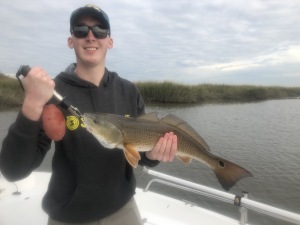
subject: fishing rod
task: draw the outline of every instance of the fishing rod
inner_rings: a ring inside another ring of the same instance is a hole
[[[53,92],[53,97],[58,101],[58,105],[67,110],[72,114],[77,117],[82,117],[82,115],[78,108],[77,108],[70,103],[66,98],[66,97],[61,96],[55,89]],[[20,79],[20,76],[26,77],[31,69],[31,67],[27,65],[21,65],[19,69],[16,74],[16,76],[23,90],[24,90],[24,88]]]

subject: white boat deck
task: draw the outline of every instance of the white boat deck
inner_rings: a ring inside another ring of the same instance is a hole
[[[33,172],[30,176],[23,180],[13,183],[8,182],[2,177],[0,177],[0,225],[22,225],[20,224],[40,225],[47,224],[47,216],[41,207],[41,201],[44,194],[46,190],[50,177],[50,173],[39,173]],[[17,186],[18,188],[19,194],[17,194]]]
[[[23,180],[13,183],[8,182],[2,177],[0,177],[0,225],[46,225],[48,217],[41,207],[41,200],[47,188],[51,173],[46,172],[33,172],[30,176]],[[197,225],[201,224],[210,225],[236,225],[241,224],[241,222],[225,216],[191,204],[149,191],[144,191],[141,189],[137,188],[135,198],[139,207],[145,225]],[[298,224],[300,224],[300,215],[279,209],[246,199],[241,199],[241,206],[254,210],[258,210],[262,211],[266,214]],[[196,188],[200,192],[206,191],[211,195],[215,195],[219,200],[223,198],[234,202],[230,194],[222,192],[203,186],[153,171],[150,171],[146,169],[148,173],[176,183],[170,183],[178,187],[183,184],[186,190],[190,188]],[[179,179],[180,185],[176,184]],[[242,224],[248,224],[243,222]]]
[[[171,198],[158,194],[149,191],[145,192],[141,189],[137,189],[137,192],[135,197],[139,206],[143,218],[144,218],[147,225],[199,225],[199,224],[212,225],[237,225],[240,223],[237,221],[232,219],[205,209]]]
[[[7,182],[2,176],[0,180],[0,225],[22,225],[26,224],[35,225],[46,225],[48,217],[41,207],[41,200],[47,188],[48,182],[50,177],[50,173],[34,172],[26,179],[13,183]],[[212,225],[220,224],[227,225],[238,225],[237,221],[198,207],[187,204],[184,202],[154,193],[149,191],[145,192],[141,189],[137,188],[135,197],[146,225],[165,225],[169,224],[176,225],[192,224],[198,225],[201,218],[201,224]],[[17,192],[17,186],[20,194],[12,194]]]

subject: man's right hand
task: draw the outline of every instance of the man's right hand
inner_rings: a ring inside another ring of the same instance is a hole
[[[43,109],[44,105],[50,100],[53,95],[55,84],[51,77],[41,68],[37,67],[33,67],[29,72],[27,76],[21,80],[25,90],[25,97],[22,108],[22,113],[29,119],[36,121],[40,119]]]

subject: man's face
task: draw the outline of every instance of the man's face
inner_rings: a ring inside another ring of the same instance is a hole
[[[113,41],[109,35],[105,38],[101,39],[97,39],[94,35],[90,29],[87,36],[82,38],[76,38],[73,34],[68,40],[68,45],[70,48],[74,48],[77,60],[77,64],[84,66],[96,66],[101,64],[105,66],[105,58],[107,50],[113,47]],[[81,26],[85,25],[88,26],[103,25],[99,21],[89,16],[85,16],[80,18],[79,18],[76,24]]]

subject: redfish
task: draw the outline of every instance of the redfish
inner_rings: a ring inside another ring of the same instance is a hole
[[[177,137],[178,143],[176,156],[182,161],[187,164],[193,159],[197,160],[204,163],[212,169],[217,177],[221,185],[225,190],[229,190],[237,182],[241,179],[247,177],[251,177],[252,175],[248,170],[234,163],[212,154],[208,145],[200,135],[187,123],[178,117],[172,114],[170,114],[163,118],[159,119],[156,112],[140,116],[136,118],[110,114],[97,114],[85,113],[83,117],[85,125],[88,131],[92,133],[104,147],[111,149],[118,148],[124,150],[124,153],[127,160],[133,167],[137,166],[138,162],[141,158],[139,152],[151,151],[161,136],[168,132],[173,132]]]

